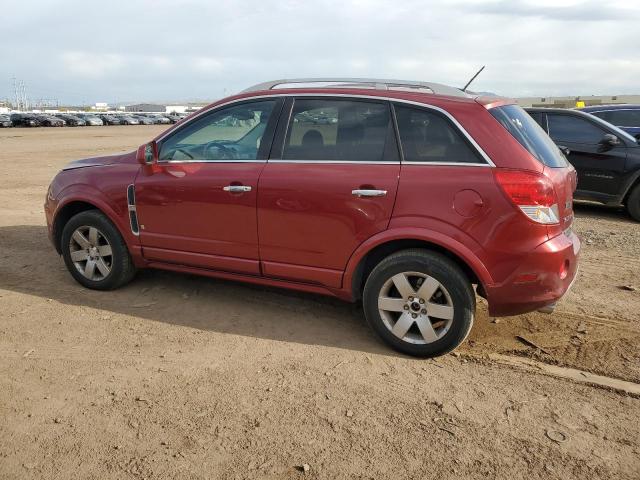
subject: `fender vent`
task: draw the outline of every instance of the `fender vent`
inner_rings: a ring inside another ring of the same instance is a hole
[[[139,235],[139,228],[137,215],[135,201],[135,188],[133,184],[130,184],[127,189],[127,199],[129,216],[130,222],[130,226],[133,234],[137,236]]]

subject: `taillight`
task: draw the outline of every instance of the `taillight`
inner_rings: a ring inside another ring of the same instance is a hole
[[[531,220],[543,224],[555,224],[559,223],[559,214],[556,195],[551,180],[543,175],[533,172],[517,170],[505,170],[495,169],[494,172],[497,181],[512,202]]]

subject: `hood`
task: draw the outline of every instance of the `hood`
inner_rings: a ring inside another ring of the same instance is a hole
[[[135,162],[135,152],[130,152],[128,153],[97,157],[93,157],[79,160],[73,161],[66,165],[62,170],[65,171],[79,168],[94,167],[102,167],[112,165]]]

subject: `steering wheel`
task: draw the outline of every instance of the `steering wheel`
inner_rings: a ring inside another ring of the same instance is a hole
[[[217,141],[211,141],[205,145],[204,150],[204,154],[205,158],[209,159],[218,160],[222,160],[227,159],[232,160],[237,158],[236,152],[231,148],[225,146]]]
[[[175,151],[183,154],[189,158],[190,159],[194,159],[193,155],[186,150],[182,148],[176,148]]]

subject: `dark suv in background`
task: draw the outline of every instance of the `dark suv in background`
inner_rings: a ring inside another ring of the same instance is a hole
[[[617,105],[604,105],[592,106],[581,108],[581,111],[594,115],[618,127],[640,140],[640,105],[623,104]]]
[[[578,173],[578,183],[574,198],[595,201],[609,205],[624,205],[629,213],[635,220],[640,221],[640,147],[637,140],[626,132],[594,115],[587,114],[582,111],[557,108],[527,108],[526,110],[548,134],[565,154]]]

